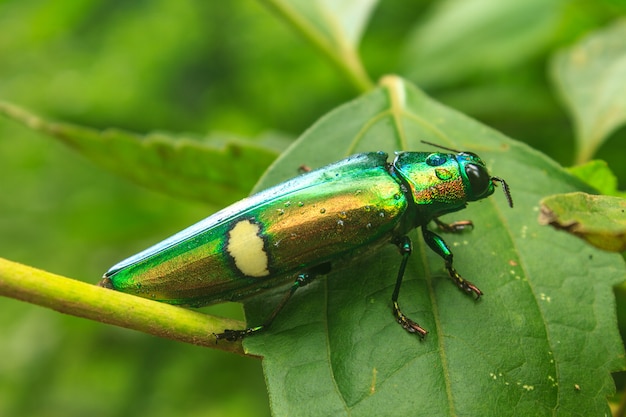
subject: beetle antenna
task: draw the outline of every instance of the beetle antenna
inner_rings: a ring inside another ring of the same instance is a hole
[[[511,208],[513,208],[513,202],[508,184],[503,179],[496,177],[491,177],[492,181],[501,183],[502,185],[503,190],[507,199],[508,203]]]
[[[442,149],[458,153],[461,153],[461,151],[443,146],[430,142],[422,140],[420,141],[425,144],[426,144]]]

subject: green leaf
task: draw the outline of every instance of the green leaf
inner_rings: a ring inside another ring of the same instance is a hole
[[[614,131],[626,121],[626,41],[626,20],[620,20],[605,29],[597,31],[586,37],[574,46],[562,50],[555,55],[551,63],[552,77],[563,99],[574,119],[578,147],[577,154],[577,162],[582,163],[591,159],[596,151],[607,138]]]
[[[601,249],[614,252],[621,252],[626,251],[626,199],[612,196],[601,196],[578,192],[563,194],[559,194],[547,197],[541,200],[541,209],[539,219],[540,224],[553,226],[556,230],[563,230],[583,239],[592,245]]]
[[[474,231],[444,237],[454,252],[456,269],[486,293],[478,302],[459,291],[448,279],[441,259],[428,249],[418,233],[410,233],[414,248],[400,296],[403,311],[431,332],[422,340],[404,331],[393,319],[390,299],[401,258],[393,245],[334,268],[331,273],[299,290],[279,315],[269,332],[244,340],[244,345],[251,354],[262,355],[274,415],[343,416],[401,415],[446,416],[460,415],[477,416],[587,416],[608,414],[606,397],[615,391],[610,372],[624,367],[623,348],[617,331],[612,286],[624,279],[625,265],[621,257],[594,249],[571,237],[537,225],[538,201],[548,194],[588,189],[585,185],[543,155],[437,103],[411,85],[396,77],[385,77],[380,88],[327,114],[279,158],[257,187],[264,188],[293,176],[299,166],[319,167],[359,151],[432,150],[422,140],[477,153],[485,160],[492,174],[508,180],[516,208],[510,209],[502,192],[443,219],[447,221],[472,219]],[[250,325],[262,322],[276,304],[278,295],[259,297],[245,304]]]
[[[256,181],[278,155],[281,149],[286,146],[287,140],[277,135],[270,135],[255,142],[224,134],[200,140],[163,133],[152,133],[144,136],[117,129],[96,130],[91,128],[65,123],[50,122],[8,103],[0,102],[0,113],[34,130],[51,136],[79,152],[101,167],[146,187],[172,195],[193,199],[217,205],[223,205],[245,197]]]
[[[447,0],[435,3],[435,8],[411,34],[404,55],[404,73],[418,84],[431,87],[453,83],[474,75],[483,74],[487,71],[500,71],[511,68],[546,47],[553,35],[555,22],[559,19],[561,0],[534,0],[507,2],[495,0]]]
[[[617,190],[618,182],[617,178],[608,166],[607,162],[600,160],[593,160],[583,164],[567,168],[568,171],[589,185],[593,187],[601,193],[607,195],[626,197],[626,193]]]
[[[377,1],[373,0],[350,1],[344,0],[267,0],[263,1],[289,23],[333,62],[359,91],[366,91],[372,88],[372,83],[367,74],[358,55],[358,47],[364,28]]]

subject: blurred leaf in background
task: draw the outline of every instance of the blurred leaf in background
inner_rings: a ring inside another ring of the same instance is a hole
[[[626,50],[626,19],[617,22],[605,29],[588,36],[573,47],[560,51],[552,60],[552,74],[559,91],[573,116],[576,134],[577,148],[576,163],[583,163],[589,161],[609,135],[626,122]]]
[[[345,71],[363,67],[373,81],[385,73],[404,71],[435,98],[547,153],[552,158],[568,166],[574,159],[574,134],[547,76],[547,64],[552,53],[626,14],[626,4],[620,0],[547,2],[439,1],[362,3],[355,9],[323,6],[308,13],[306,2],[203,2],[198,0],[139,2],[92,0],[80,1],[0,0],[0,98],[50,118],[102,130],[113,127],[143,135],[156,131],[177,132],[174,137],[215,138],[218,132],[253,142],[275,131],[282,137],[296,137],[327,111],[354,97],[360,86]],[[0,358],[0,389],[0,415],[40,416],[127,415],[268,415],[269,410],[260,363],[59,315],[4,298],[0,300]],[[0,256],[94,283],[111,264],[158,241],[210,214],[215,207],[134,186],[96,167],[61,144],[0,117]],[[313,22],[327,32],[335,18],[341,30],[331,33],[330,53],[343,43],[349,45],[353,60],[362,54],[364,65],[343,62],[341,53],[332,57],[307,36],[297,19]],[[626,180],[623,147],[626,131],[622,128],[613,132],[595,154],[613,169],[622,188]],[[241,317],[239,305],[212,306],[211,311]],[[286,5],[297,12],[291,17],[275,11]],[[218,197],[223,201],[236,200],[244,191]],[[117,167],[108,159],[108,169],[121,171],[129,167]],[[250,185],[258,178],[244,178]],[[226,168],[244,172],[235,165]]]
[[[522,64],[541,53],[551,42],[563,2],[562,0],[536,0],[508,2],[493,0],[444,0],[434,4],[431,11],[414,29],[410,35],[404,54],[404,72],[417,83],[431,88],[454,84],[464,80],[515,69],[517,65]]]
[[[568,168],[568,171],[589,185],[593,187],[602,194],[612,196],[619,196],[626,199],[626,192],[618,190],[618,180],[616,176],[609,167],[606,161],[598,160],[593,160],[581,165],[576,165]]]
[[[33,129],[55,138],[77,151],[103,168],[145,187],[176,197],[186,198],[220,206],[226,205],[247,196],[249,191],[272,162],[289,145],[289,138],[271,133],[256,141],[245,140],[230,134],[217,134],[208,138],[192,138],[163,133],[154,133],[144,136],[116,129],[97,130],[82,126],[48,121],[10,104],[0,102],[0,113]]]

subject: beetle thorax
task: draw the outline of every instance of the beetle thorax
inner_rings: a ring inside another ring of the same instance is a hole
[[[396,171],[410,191],[410,197],[414,203],[421,221],[428,221],[432,218],[446,213],[456,211],[465,207],[467,200],[467,194],[458,162],[453,155],[440,153],[406,152],[398,154],[393,164]]]

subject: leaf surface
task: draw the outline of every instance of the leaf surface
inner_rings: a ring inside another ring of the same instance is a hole
[[[457,213],[443,217],[445,221],[472,219],[476,228],[469,233],[443,236],[455,254],[455,268],[486,293],[479,302],[460,292],[448,279],[441,260],[426,247],[419,234],[411,233],[414,249],[399,298],[404,312],[430,331],[424,341],[404,331],[393,319],[390,300],[401,256],[392,244],[335,270],[298,291],[280,314],[269,331],[243,341],[250,354],[262,355],[274,415],[335,416],[458,416],[560,416],[596,416],[609,411],[605,397],[615,391],[610,372],[624,366],[623,351],[617,330],[612,286],[624,279],[624,262],[619,256],[594,249],[576,238],[537,225],[538,200],[549,194],[587,189],[585,185],[542,154],[436,102],[400,78],[386,77],[376,90],[327,114],[281,156],[257,186],[259,190],[294,176],[301,165],[316,168],[360,151],[431,150],[421,140],[476,153],[484,159],[492,174],[508,180],[516,207],[510,209],[501,191]],[[245,304],[250,324],[261,323],[277,303],[280,294],[259,296]]]
[[[578,192],[563,194],[558,194],[544,198],[541,202],[541,210],[539,220],[541,224],[553,226],[556,230],[563,230],[581,238],[590,244],[604,250],[616,252],[626,251],[626,199],[612,196],[601,196]]]

